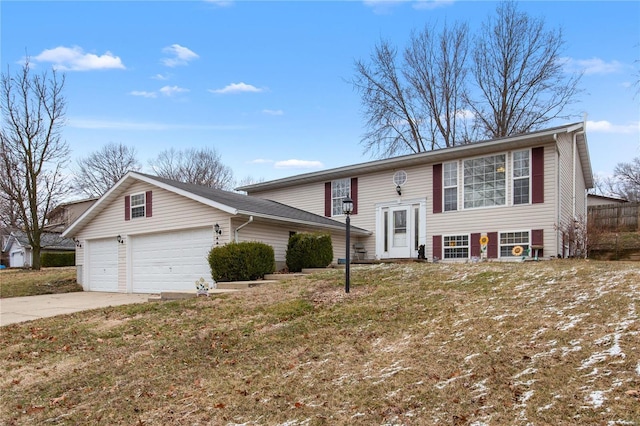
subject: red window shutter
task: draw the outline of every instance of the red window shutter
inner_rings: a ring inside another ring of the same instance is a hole
[[[532,159],[531,158],[532,170],[532,203],[544,203],[544,147],[538,147],[532,149],[531,153]]]
[[[433,259],[438,258],[438,259],[442,259],[442,236],[440,235],[434,235],[433,238]]]
[[[152,191],[146,191],[145,196],[145,211],[146,217],[152,217]]]
[[[351,197],[353,201],[353,210],[352,214],[354,215],[358,213],[358,179],[356,178],[351,178]]]
[[[442,194],[443,190],[442,171],[442,163],[438,164],[434,164],[433,167],[433,213],[442,213]]]
[[[325,185],[325,214],[323,214],[327,217],[331,217],[332,215],[332,201],[331,186],[331,182],[326,182]]]
[[[490,258],[498,258],[498,234],[497,232],[487,233],[488,241],[489,239],[487,246],[487,257]]]
[[[536,230],[532,230],[531,235],[531,245],[534,246],[543,246],[544,244],[544,240],[543,234],[544,236],[544,230],[540,229]],[[538,251],[538,255],[539,257],[543,256],[543,249],[539,249]],[[533,256],[535,254],[535,250],[531,249],[531,255]]]
[[[131,196],[127,195],[124,200],[125,216],[125,221],[131,220],[130,219],[130,197]]]
[[[470,244],[471,250],[471,256],[474,257],[480,257],[481,252],[480,251],[480,242],[481,234],[479,233],[473,233],[470,238],[471,238]]]

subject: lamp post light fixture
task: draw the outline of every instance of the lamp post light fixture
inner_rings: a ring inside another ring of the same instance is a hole
[[[350,216],[353,211],[353,200],[348,196],[343,199],[343,212],[346,216],[346,261],[345,284],[345,293],[350,293]]]

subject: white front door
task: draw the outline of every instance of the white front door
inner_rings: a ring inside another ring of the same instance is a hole
[[[389,256],[391,258],[408,258],[411,254],[410,244],[411,240],[411,235],[410,231],[412,227],[410,225],[410,206],[404,206],[402,207],[390,208],[388,220],[390,221],[387,231],[388,232]]]
[[[419,245],[426,243],[426,227],[423,219],[426,215],[426,200],[415,200],[400,204],[396,203],[384,205],[378,205],[376,211],[376,258],[417,258]]]

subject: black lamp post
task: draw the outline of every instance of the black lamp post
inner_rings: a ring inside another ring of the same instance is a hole
[[[345,292],[349,294],[350,288],[350,215],[353,211],[353,200],[348,196],[343,199],[343,212],[346,216],[346,263],[345,286]]]

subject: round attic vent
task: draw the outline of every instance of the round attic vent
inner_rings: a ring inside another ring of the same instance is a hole
[[[407,180],[407,174],[405,171],[401,170],[400,171],[396,171],[393,177],[393,181],[396,186],[401,186],[405,184]]]

